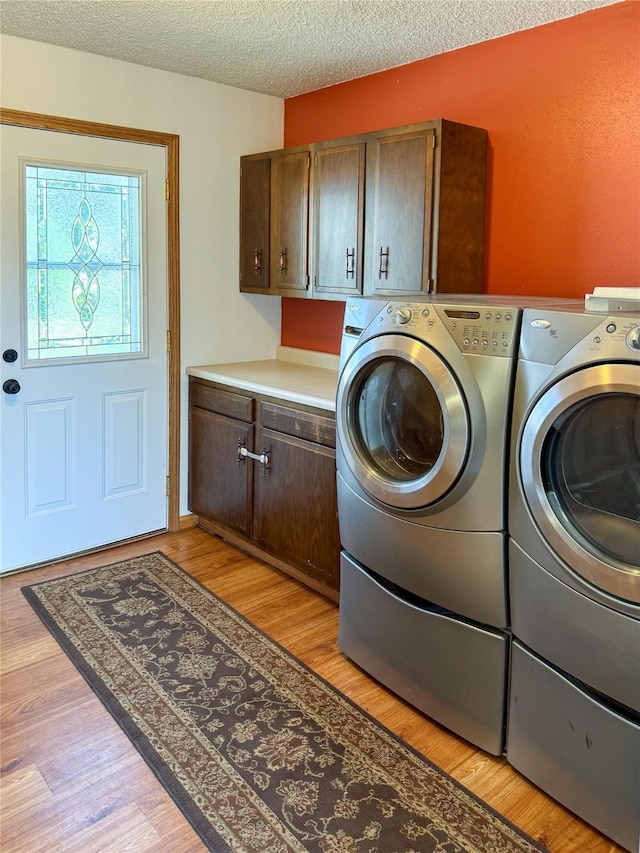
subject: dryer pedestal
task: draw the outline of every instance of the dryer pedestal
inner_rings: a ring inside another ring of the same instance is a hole
[[[394,692],[436,721],[491,754],[499,755],[503,752],[509,639],[509,634],[464,619],[413,597],[403,597],[402,592],[366,570],[346,552],[342,552],[339,645],[344,654]]]
[[[581,684],[539,658],[515,639],[512,648],[511,680],[507,745],[507,760],[521,773],[572,811],[632,853],[638,853],[640,838],[640,724],[591,696]]]

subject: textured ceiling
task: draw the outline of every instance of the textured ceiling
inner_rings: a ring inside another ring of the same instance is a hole
[[[0,0],[0,32],[227,84],[235,87],[286,98],[559,19],[576,15],[619,0]]]

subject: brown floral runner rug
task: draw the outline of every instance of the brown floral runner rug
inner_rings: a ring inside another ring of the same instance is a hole
[[[433,765],[402,742],[159,552],[24,588],[26,598],[150,766],[210,850],[261,853],[316,851],[324,853],[454,853],[461,851],[530,853],[543,849]]]

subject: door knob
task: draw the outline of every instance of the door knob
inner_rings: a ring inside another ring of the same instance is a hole
[[[7,379],[3,384],[3,390],[5,393],[13,395],[18,393],[20,391],[21,387],[19,383],[16,379]]]

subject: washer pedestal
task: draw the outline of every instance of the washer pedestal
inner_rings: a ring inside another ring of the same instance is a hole
[[[403,591],[391,587],[380,578],[367,571],[346,552],[342,552],[339,645],[344,654],[401,697],[436,721],[488,752],[497,755],[503,753],[509,637],[507,633],[474,623],[413,597],[403,597]]]

